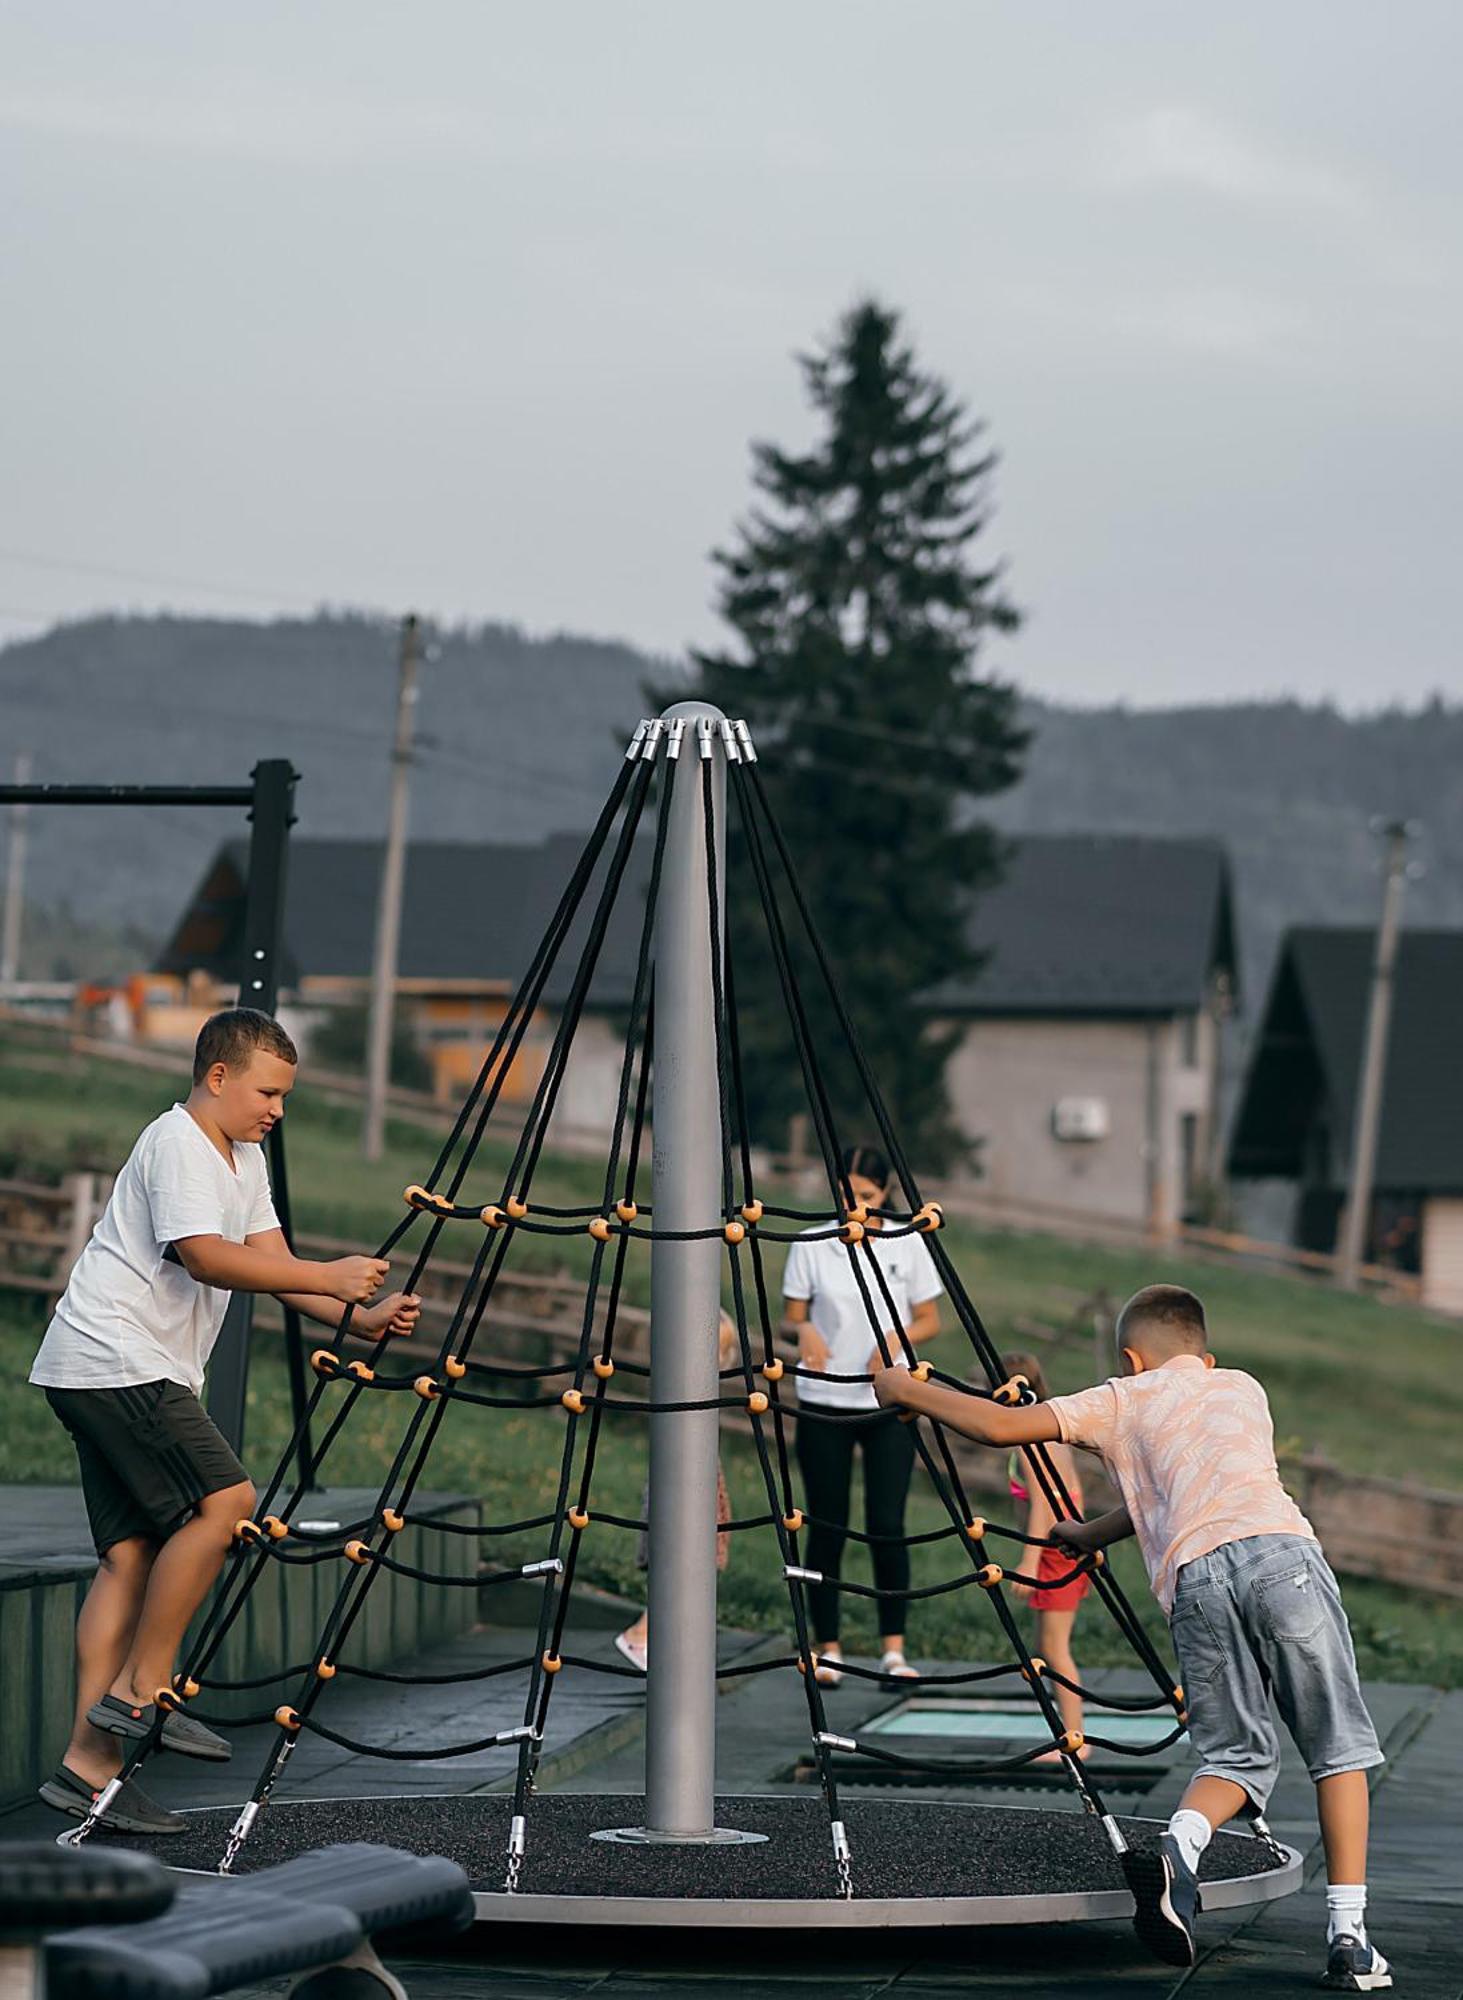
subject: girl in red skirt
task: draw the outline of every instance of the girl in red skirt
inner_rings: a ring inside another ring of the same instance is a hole
[[[1027,1549],[1019,1566],[1030,1573],[1034,1562],[1037,1585],[1014,1584],[1010,1587],[1019,1598],[1028,1599],[1037,1616],[1036,1654],[1054,1671],[1074,1681],[1080,1678],[1070,1643],[1077,1609],[1091,1586],[1086,1573],[1065,1583],[1053,1582],[1070,1574],[1076,1558],[1049,1544]],[[1027,1508],[1023,1531],[1045,1542],[1057,1517],[1040,1485],[1032,1480],[1021,1451],[1011,1455],[1009,1474],[1011,1496]],[[1083,1509],[1082,1489],[1072,1450],[1059,1442],[1045,1447],[1079,1514]],[[1047,1399],[1049,1392],[1040,1362],[1033,1354],[1015,1353],[1004,1357],[1007,1377],[1024,1375],[1040,1401]],[[1076,1732],[1083,1729],[1083,1703],[1078,1695],[1054,1681],[1051,1689],[1065,1727]],[[1056,1763],[1059,1755],[1054,1749],[1036,1761]],[[1085,1760],[1090,1754],[1085,1745],[1078,1754]]]

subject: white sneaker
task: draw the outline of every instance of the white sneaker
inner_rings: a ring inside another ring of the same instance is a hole
[[[818,1684],[825,1687],[835,1687],[841,1684],[843,1677],[841,1648],[832,1647],[813,1653],[814,1677]]]
[[[648,1671],[647,1644],[632,1637],[633,1627],[616,1634],[614,1641],[615,1646],[629,1663],[639,1672],[643,1674]]]
[[[898,1649],[889,1649],[884,1652],[879,1663],[879,1671],[884,1678],[899,1680],[919,1678],[917,1670],[910,1665],[903,1651]]]
[[[1321,1983],[1326,1989],[1359,1992],[1377,1991],[1391,1988],[1393,1984],[1390,1967],[1380,1952],[1369,1942],[1361,1942],[1351,1934],[1341,1934],[1329,1943],[1327,1968]]]

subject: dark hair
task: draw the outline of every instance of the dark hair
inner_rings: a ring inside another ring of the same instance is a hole
[[[1175,1347],[1202,1353],[1207,1347],[1207,1325],[1202,1303],[1194,1293],[1182,1287],[1169,1284],[1154,1284],[1139,1290],[1122,1307],[1116,1322],[1116,1335],[1120,1346],[1127,1331],[1141,1324],[1159,1328]]]
[[[1025,1377],[1039,1401],[1047,1400],[1050,1393],[1041,1363],[1037,1356],[1028,1352],[1013,1352],[1003,1355],[1002,1362],[1008,1381],[1017,1374]]]
[[[875,1182],[882,1188],[888,1185],[891,1173],[889,1164],[884,1155],[872,1146],[858,1145],[847,1148],[842,1155],[841,1169],[845,1179],[855,1174]]]
[[[298,1051],[290,1037],[273,1017],[255,1009],[237,1008],[218,1012],[204,1023],[196,1042],[193,1063],[193,1081],[198,1084],[215,1064],[222,1062],[231,1071],[244,1070],[255,1050],[261,1049],[292,1064],[298,1064]]]

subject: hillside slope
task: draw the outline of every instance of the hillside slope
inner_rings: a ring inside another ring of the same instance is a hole
[[[1424,874],[1409,893],[1410,922],[1463,924],[1463,706],[1347,718],[1327,709],[1279,702],[1166,710],[1028,708],[1034,736],[1026,780],[993,809],[1009,831],[1095,830],[1219,836],[1234,859],[1248,1013],[1254,1019],[1280,932],[1290,922],[1370,922],[1379,900],[1370,817],[1395,813],[1421,820]],[[258,756],[290,756],[302,774],[299,833],[369,836],[381,833],[396,670],[394,629],[376,620],[327,615],[261,624],[171,617],[91,619],[0,650],[0,710],[5,744],[33,748],[39,778],[240,782]],[[412,829],[437,839],[525,840],[590,824],[615,773],[617,749],[644,708],[642,684],[675,671],[626,645],[560,635],[537,639],[499,625],[447,635],[421,677],[419,778],[413,792]],[[239,832],[236,815],[176,811],[142,814],[49,813],[33,815],[29,896],[40,907],[67,905],[85,922],[163,933],[219,840]],[[909,751],[829,736],[861,783],[910,780]],[[35,976],[50,972],[55,950],[27,961]]]

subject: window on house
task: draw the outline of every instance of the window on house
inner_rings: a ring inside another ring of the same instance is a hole
[[[1182,1206],[1186,1212],[1193,1204],[1197,1191],[1201,1168],[1199,1157],[1199,1119],[1197,1113],[1184,1113],[1180,1119],[1180,1141],[1182,1184]]]
[[[1181,1017],[1180,1027],[1181,1061],[1186,1068],[1193,1069],[1199,1067],[1199,1017],[1196,1012]]]

